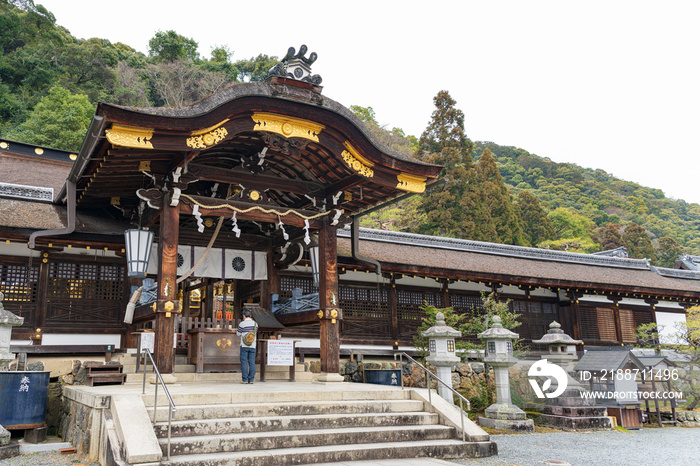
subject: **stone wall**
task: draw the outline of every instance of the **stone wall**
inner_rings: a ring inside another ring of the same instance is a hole
[[[491,394],[495,393],[493,370],[486,372],[483,362],[467,362],[456,365],[452,368],[452,387],[460,393],[472,403],[472,409],[483,409],[492,403]],[[352,382],[363,382],[362,369],[372,370],[377,369],[402,369],[403,385],[409,387],[424,388],[426,384],[425,372],[418,366],[411,363],[405,363],[390,361],[366,360],[362,362],[350,361],[341,361],[340,374],[344,376],[345,381]],[[320,364],[317,368],[317,361],[310,361],[305,364],[310,372],[320,372]],[[428,364],[427,367],[431,372],[436,373],[436,369]],[[437,381],[431,381],[431,388],[437,388]]]

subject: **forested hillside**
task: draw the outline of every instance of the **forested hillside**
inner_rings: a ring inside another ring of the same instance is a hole
[[[501,146],[490,142],[472,142],[467,136],[463,114],[447,91],[442,91],[434,98],[435,108],[431,122],[419,139],[396,128],[384,128],[377,120],[371,107],[351,107],[374,135],[391,148],[429,162],[444,165],[443,182],[422,196],[414,196],[365,219],[367,226],[511,244],[544,247],[590,253],[625,246],[632,257],[651,259],[654,264],[671,266],[680,252],[700,255],[700,205],[666,198],[660,190],[617,179],[602,170],[585,169],[573,164],[556,163],[518,148]],[[52,13],[28,0],[0,0],[0,137],[75,151],[81,144],[98,101],[133,106],[185,106],[236,82],[263,80],[278,58],[265,55],[237,60],[225,45],[211,50],[209,59],[201,57],[196,40],[170,31],[155,31],[147,56],[127,45],[98,38],[79,40],[57,24]]]

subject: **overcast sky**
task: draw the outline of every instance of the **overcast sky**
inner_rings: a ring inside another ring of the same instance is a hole
[[[700,124],[700,26],[700,2],[688,0],[584,1],[414,1],[358,0],[338,2],[250,1],[156,1],[34,0],[55,14],[57,22],[79,38],[99,37],[126,44],[147,54],[148,42],[158,30],[173,30],[198,42],[200,55],[207,58],[215,45],[226,45],[234,52],[233,61],[263,54],[282,57],[289,46],[305,45],[319,56],[312,70],[323,77],[324,95],[344,105],[372,106],[380,123],[419,136],[431,118],[434,96],[442,89],[448,90],[466,116],[465,127],[470,139],[519,147],[543,157],[607,171],[617,177],[663,190],[666,196],[700,204],[699,151],[695,140]]]

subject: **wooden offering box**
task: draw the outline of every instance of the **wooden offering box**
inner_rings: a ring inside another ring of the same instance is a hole
[[[189,329],[190,343],[188,351],[189,364],[196,364],[196,373],[211,372],[232,372],[240,370],[240,338],[236,334],[236,329],[205,328]]]

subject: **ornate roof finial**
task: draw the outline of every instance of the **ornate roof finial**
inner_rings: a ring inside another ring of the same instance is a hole
[[[289,78],[318,85],[322,82],[322,78],[318,75],[311,75],[311,69],[310,65],[316,61],[318,55],[313,51],[308,58],[305,56],[308,49],[306,45],[302,45],[297,54],[294,47],[290,47],[287,52],[281,63],[274,66],[269,72],[270,76],[275,76]]]

